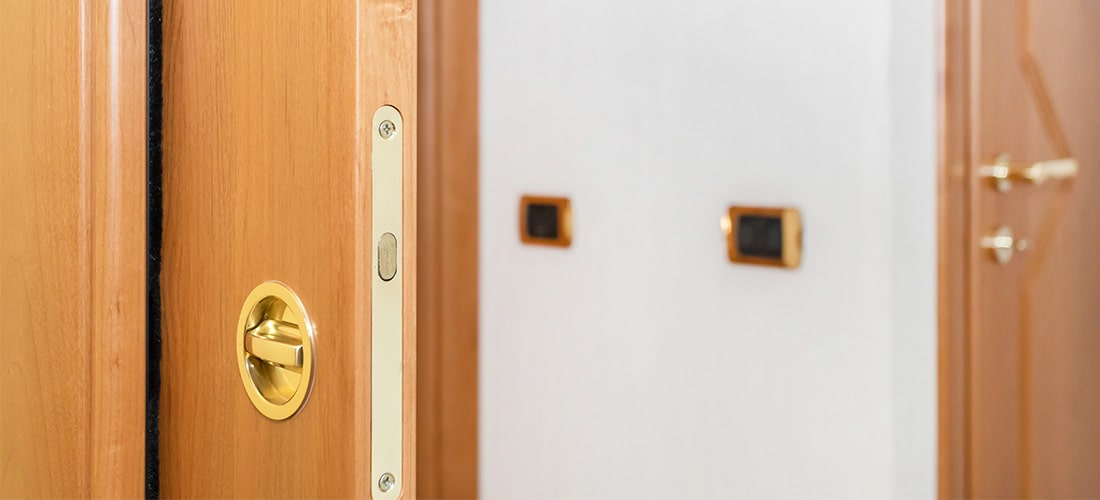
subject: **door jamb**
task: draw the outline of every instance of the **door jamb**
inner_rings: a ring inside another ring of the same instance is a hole
[[[970,224],[969,113],[969,39],[970,33],[969,4],[968,0],[939,0],[937,4],[939,28],[937,53],[938,65],[938,203],[937,226],[938,252],[937,284],[938,330],[938,497],[943,498],[970,497],[968,386],[970,313]]]
[[[419,70],[418,283],[417,493],[426,498],[476,498],[478,493],[478,195],[478,0],[420,0],[419,5]]]

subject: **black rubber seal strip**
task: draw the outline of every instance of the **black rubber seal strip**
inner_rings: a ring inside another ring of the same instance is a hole
[[[161,350],[161,306],[160,283],[163,215],[162,166],[162,111],[163,107],[162,78],[163,0],[147,0],[147,103],[146,144],[147,176],[146,225],[147,231],[146,252],[146,326],[147,330],[145,452],[145,497],[154,499],[159,498],[159,421]]]

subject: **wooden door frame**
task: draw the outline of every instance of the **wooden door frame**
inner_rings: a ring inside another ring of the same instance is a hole
[[[418,494],[425,498],[475,498],[478,493],[478,160],[478,0],[419,0],[419,78],[418,267],[418,326],[417,449]]]
[[[138,497],[144,493],[146,344],[146,117],[147,19],[146,0],[89,0],[81,2],[20,3],[8,15],[23,14],[30,25],[1,30],[0,43],[12,66],[29,52],[30,67],[6,68],[2,86],[27,90],[6,96],[5,114],[18,122],[0,123],[8,148],[0,148],[0,196],[25,202],[12,211],[0,211],[3,296],[0,307],[7,324],[0,360],[5,372],[0,377],[5,410],[0,413],[0,497]]]
[[[967,0],[938,0],[938,63],[938,204],[937,227],[938,247],[937,292],[938,300],[938,497],[943,498],[969,497],[968,436],[967,388],[969,317],[970,228],[969,211],[970,204],[969,121],[969,20]]]

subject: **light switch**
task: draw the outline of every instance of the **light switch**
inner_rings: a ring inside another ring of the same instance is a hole
[[[721,223],[726,236],[728,259],[734,263],[761,265],[791,268],[796,268],[800,265],[802,249],[802,226],[800,213],[797,209],[741,206],[730,206]]]
[[[520,203],[519,214],[520,237],[523,243],[529,244],[570,247],[572,238],[572,213],[570,199],[562,197],[530,196],[523,196]]]

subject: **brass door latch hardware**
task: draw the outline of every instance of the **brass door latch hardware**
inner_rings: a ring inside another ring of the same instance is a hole
[[[1049,180],[1069,179],[1076,176],[1079,168],[1077,160],[1073,158],[1067,158],[1043,161],[1029,164],[1012,163],[1008,155],[1000,155],[993,165],[982,166],[979,170],[980,177],[991,179],[998,191],[1005,192],[1010,190],[1014,180],[1024,181],[1039,185]]]
[[[371,281],[371,419],[370,440],[371,454],[370,471],[371,497],[377,500],[395,500],[401,496],[403,481],[403,392],[404,350],[403,346],[404,270],[402,244],[405,240],[403,210],[404,195],[403,140],[405,133],[401,113],[389,105],[377,108],[372,121],[371,180],[371,220],[373,248],[371,261],[374,268]]]
[[[313,325],[300,299],[287,285],[277,281],[267,281],[257,286],[248,296],[242,308],[235,337],[238,366],[245,391],[252,403],[261,414],[273,420],[284,420],[297,414],[307,401],[312,387],[314,362]]]

